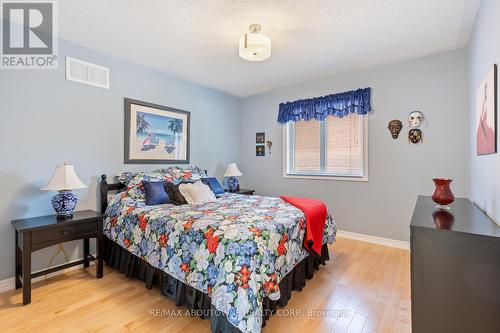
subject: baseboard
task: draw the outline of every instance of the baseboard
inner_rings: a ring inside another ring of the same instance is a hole
[[[15,281],[14,277],[12,277],[0,281],[0,293],[2,293],[11,290],[15,288]]]
[[[81,269],[83,265],[77,265],[79,266],[75,266],[59,271],[58,271],[45,275],[32,279],[32,283],[33,283],[52,277],[66,273],[66,272]],[[15,280],[14,276],[3,280],[0,280],[0,293],[6,292],[15,289]],[[94,264],[93,260],[90,264],[90,265],[94,265]],[[79,258],[78,260],[74,260],[76,261],[80,260]]]
[[[377,244],[400,249],[409,250],[410,246],[409,242],[380,237],[369,235],[340,230],[337,230],[337,235],[340,237],[356,240]]]

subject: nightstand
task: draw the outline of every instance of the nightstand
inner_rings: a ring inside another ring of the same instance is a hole
[[[88,267],[90,262],[97,259],[96,271],[96,277],[100,279],[103,275],[102,246],[103,233],[102,232],[104,215],[91,210],[74,212],[72,219],[58,220],[54,215],[11,221],[15,231],[15,285],[16,289],[23,287],[23,305],[31,303],[31,279],[74,266],[83,264],[84,267]],[[80,260],[49,268],[35,273],[31,273],[31,253],[46,247],[64,242],[83,239],[84,258]],[[97,252],[97,258],[89,254],[89,238],[96,238]]]
[[[234,191],[228,190],[230,189],[225,189],[225,192],[232,193],[234,193],[246,195],[253,195],[255,191],[256,190],[250,189],[241,189]]]

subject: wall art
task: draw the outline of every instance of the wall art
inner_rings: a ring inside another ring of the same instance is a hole
[[[397,139],[401,131],[403,126],[401,121],[394,119],[396,120],[391,120],[388,124],[388,128],[390,132],[393,139]]]
[[[256,156],[265,156],[265,146],[263,145],[257,145],[256,148]]]
[[[477,155],[493,154],[497,152],[497,127],[497,123],[496,119],[497,113],[497,66],[495,64],[484,79],[481,83],[476,92],[476,147]]]
[[[168,107],[130,99],[125,99],[125,121],[124,164],[185,164],[189,163],[189,146],[190,114],[189,112]]]

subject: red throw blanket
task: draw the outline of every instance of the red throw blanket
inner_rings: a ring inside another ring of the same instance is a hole
[[[304,212],[306,219],[306,231],[304,237],[304,247],[311,253],[318,256],[321,255],[323,233],[327,215],[327,207],[322,201],[315,199],[304,198],[285,196],[281,196],[282,199],[292,205],[298,208]]]

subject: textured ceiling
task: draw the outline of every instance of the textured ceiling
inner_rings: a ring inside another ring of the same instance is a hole
[[[59,7],[60,34],[63,38],[135,63],[154,68],[178,77],[238,96],[248,96],[282,86],[354,69],[403,60],[462,47],[467,43],[480,0],[264,0],[247,1],[227,0],[148,0],[60,0]],[[272,55],[267,61],[254,63],[245,61],[238,57],[238,42],[240,34],[246,32],[250,23],[260,23],[263,32],[272,38]]]

